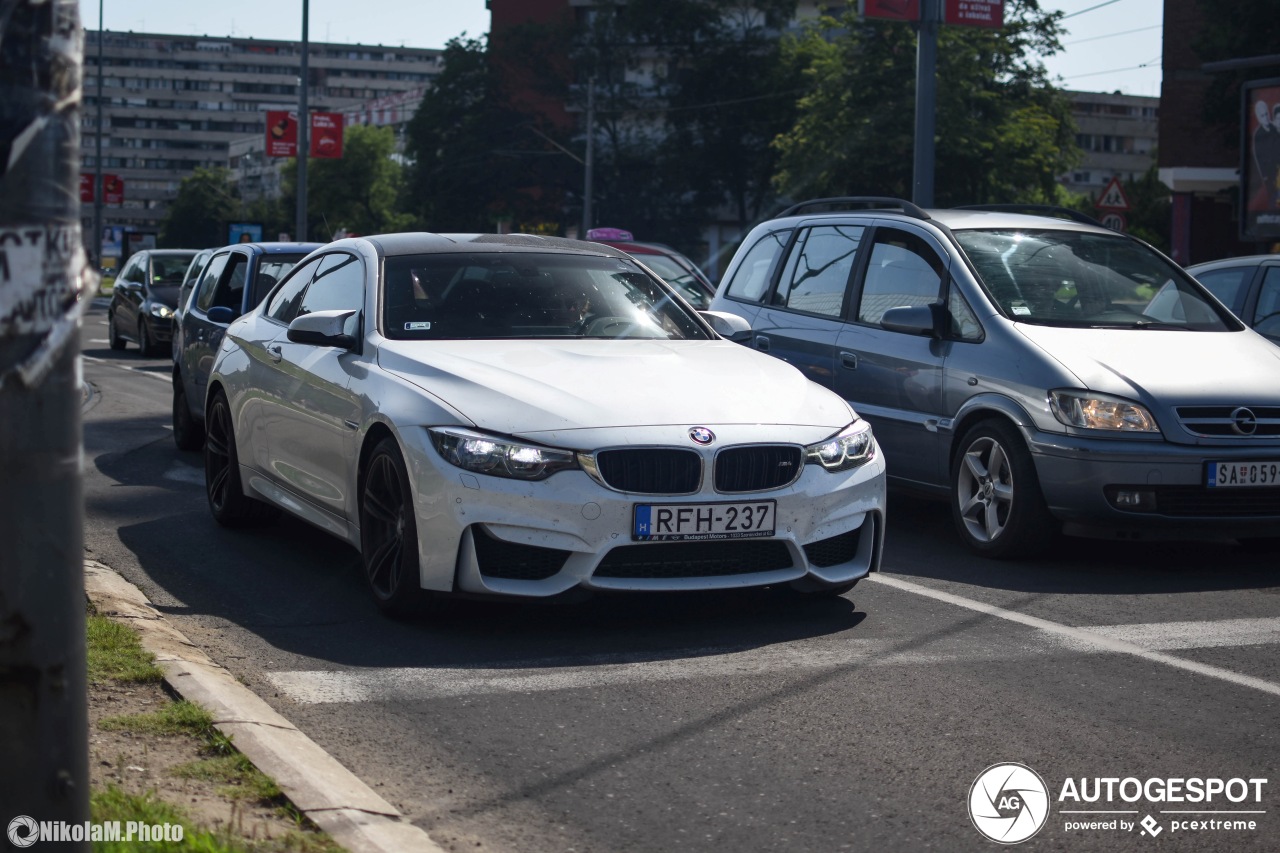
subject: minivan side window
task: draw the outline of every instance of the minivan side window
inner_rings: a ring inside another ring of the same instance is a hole
[[[213,295],[214,290],[228,259],[227,253],[214,257],[207,267],[201,280],[196,298],[196,308],[202,312],[207,312],[212,305]]]
[[[1228,307],[1234,310],[1238,309],[1243,284],[1252,279],[1254,272],[1254,267],[1238,266],[1201,273],[1196,276],[1197,280],[1202,284],[1221,302]]]
[[[761,300],[768,288],[771,271],[777,258],[783,250],[791,234],[790,228],[766,235],[750,249],[737,269],[728,285],[726,295],[739,300],[757,302]]]
[[[843,316],[844,300],[861,240],[866,227],[854,225],[823,225],[805,229],[798,238],[784,268],[773,303],[788,309],[838,318]]]
[[[247,274],[248,258],[244,255],[234,251],[229,256],[226,270],[220,278],[213,295],[213,305],[230,308],[238,312],[242,306]]]
[[[1268,267],[1266,271],[1259,293],[1252,323],[1259,323],[1280,314],[1280,267]]]
[[[920,237],[897,229],[882,228],[877,231],[864,277],[856,316],[860,323],[878,324],[888,308],[904,306],[921,306],[940,303],[943,296],[942,286],[945,279],[945,267],[935,251]]]

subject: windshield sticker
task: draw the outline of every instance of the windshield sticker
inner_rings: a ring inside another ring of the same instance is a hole
[[[430,330],[432,325],[431,322],[405,322],[405,331],[423,331]]]
[[[1016,315],[1023,316],[1029,316],[1032,312],[1030,308],[1024,303],[1015,303],[1011,305],[1011,312]]]

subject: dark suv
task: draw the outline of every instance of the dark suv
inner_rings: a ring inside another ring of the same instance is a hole
[[[203,405],[209,372],[226,328],[232,320],[255,307],[286,274],[306,255],[324,244],[316,243],[268,243],[234,244],[214,251],[182,309],[175,334],[173,380],[173,431],[175,442],[181,450],[198,450],[204,442]]]
[[[1184,270],[1146,244],[1087,220],[987,209],[924,210],[899,199],[833,199],[801,204],[751,230],[727,269],[711,309],[737,314],[752,325],[751,346],[781,358],[845,397],[872,426],[886,457],[889,482],[947,498],[960,536],[977,552],[996,558],[1043,550],[1056,531],[1131,539],[1200,537],[1274,540],[1280,527],[1280,362],[1271,343],[1246,327]]]
[[[180,285],[196,250],[142,250],[131,256],[115,280],[109,305],[107,321],[109,347],[114,350],[123,350],[129,341],[137,343],[142,356],[158,355],[167,350],[173,338],[173,321]]]

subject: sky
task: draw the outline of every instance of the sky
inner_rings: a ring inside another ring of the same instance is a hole
[[[1064,52],[1043,60],[1056,84],[1066,89],[1111,92],[1159,97],[1163,0],[1041,0],[1042,9],[1065,12]],[[443,49],[447,41],[464,33],[475,38],[487,32],[490,18],[484,0],[309,0],[309,36],[310,40]],[[141,32],[292,39],[300,39],[302,3],[297,0],[220,0],[208,3],[167,0],[100,0],[107,29]],[[81,0],[81,18],[86,29],[97,29],[99,2]]]

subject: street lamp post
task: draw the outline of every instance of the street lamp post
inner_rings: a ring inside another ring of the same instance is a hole
[[[102,237],[103,199],[104,187],[102,165],[103,135],[103,42],[104,36],[103,13],[103,0],[99,0],[99,22],[97,52],[96,109],[94,201],[94,228],[91,245],[93,248],[92,257],[99,270],[104,266],[102,257],[103,243]]]
[[[307,159],[309,151],[309,121],[308,102],[309,74],[308,65],[309,43],[308,39],[309,15],[309,0],[302,0],[302,21],[301,56],[297,145],[297,178],[295,240],[301,242],[307,240]]]

